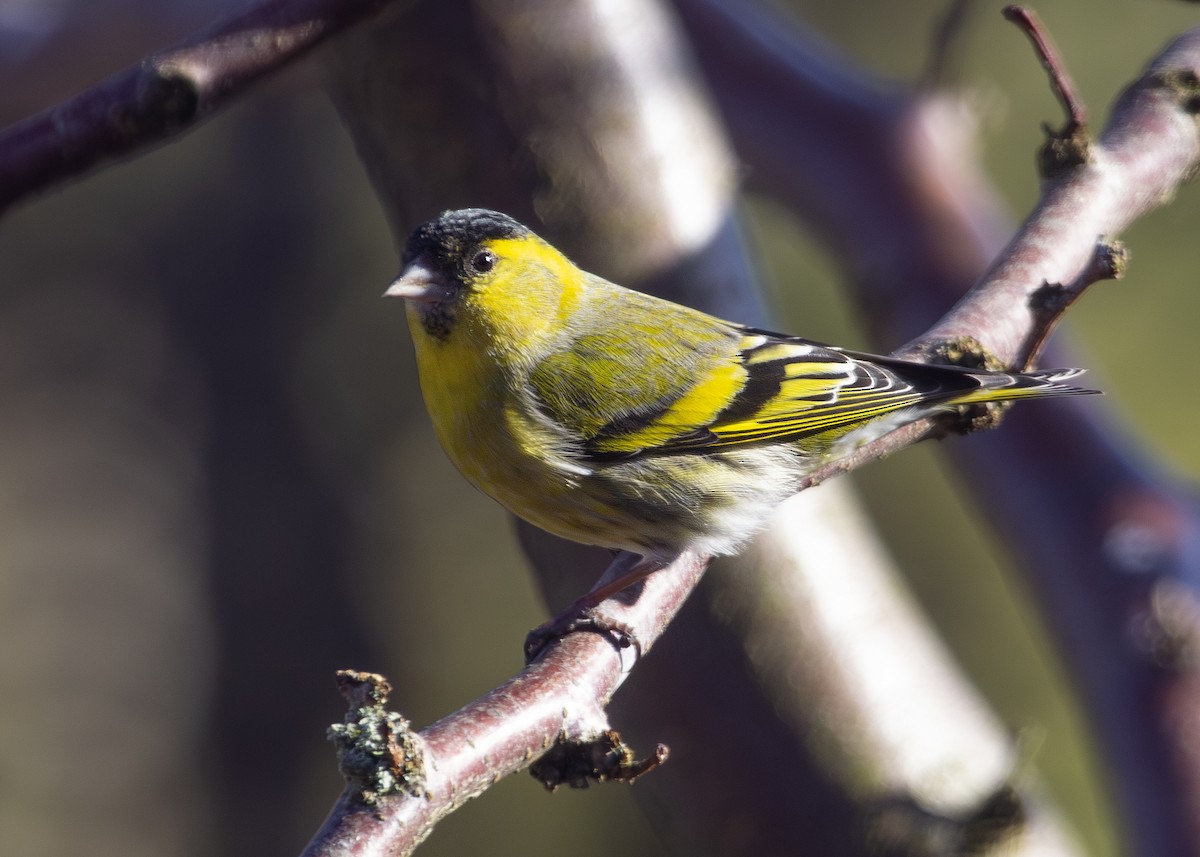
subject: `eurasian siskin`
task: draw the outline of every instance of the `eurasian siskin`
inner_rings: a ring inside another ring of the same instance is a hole
[[[405,298],[425,401],[444,450],[467,479],[518,516],[570,540],[637,552],[649,563],[665,562],[687,548],[707,554],[733,553],[815,467],[909,420],[964,404],[1093,392],[1063,384],[1080,370],[1015,374],[909,362],[850,351],[724,321],[690,308],[624,288],[582,270],[524,226],[496,211],[471,209],[445,212],[417,228],[408,239],[401,272],[386,294]]]

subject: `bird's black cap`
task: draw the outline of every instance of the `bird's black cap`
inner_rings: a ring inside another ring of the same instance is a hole
[[[446,211],[418,226],[411,234],[407,241],[404,254],[405,263],[423,254],[436,266],[444,270],[456,268],[458,261],[483,241],[501,238],[518,238],[528,236],[531,232],[518,222],[505,214],[487,209],[473,208]]]

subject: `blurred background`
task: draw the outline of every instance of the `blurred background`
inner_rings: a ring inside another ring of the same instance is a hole
[[[545,617],[503,510],[467,487],[439,451],[421,406],[402,308],[379,298],[399,261],[374,196],[311,61],[286,71],[183,140],[23,204],[0,220],[0,855],[111,855],[289,854],[299,851],[342,786],[323,730],[343,715],[332,672],[345,666],[383,672],[396,684],[393,705],[421,727],[488,689],[520,668],[523,633]],[[1095,856],[1117,854],[1094,759],[1068,684],[1002,548],[963,502],[930,444],[854,474],[919,599],[1000,715],[1035,746],[1032,757]],[[1199,399],[1189,378],[1198,296],[1200,195],[1192,190],[1124,235],[1133,259],[1125,280],[1097,285],[1058,336],[1134,443],[1185,482],[1200,476]],[[0,0],[0,123],[9,124],[204,26],[227,7],[222,1]],[[507,780],[442,823],[420,853],[559,854],[566,838],[576,855],[663,853],[623,785],[547,795],[528,777]],[[1061,113],[1023,36],[999,17],[1002,3],[978,2],[956,38],[956,86],[975,110],[984,166],[1017,221],[1038,197],[1034,157],[1043,120],[1058,125]],[[1035,7],[1054,36],[1098,125],[1115,95],[1173,35],[1197,23],[1196,7],[1164,0],[1046,0]],[[748,190],[743,220],[778,327],[825,341],[885,352],[901,343],[868,341],[839,285],[840,267],[790,214]],[[944,2],[826,4],[812,0],[779,5],[869,74],[911,82],[924,71]]]

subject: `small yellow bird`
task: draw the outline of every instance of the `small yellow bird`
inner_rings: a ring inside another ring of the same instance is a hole
[[[580,269],[530,230],[504,214],[480,208],[446,212],[418,227],[407,241],[401,273],[385,294],[405,298],[425,402],[445,452],[468,480],[517,515],[543,529],[573,541],[635,551],[644,561],[620,585],[627,585],[687,549],[714,556],[735,552],[814,468],[903,423],[963,404],[1096,392],[1062,384],[1082,370],[1014,374],[909,362],[850,351],[724,321],[696,310],[618,286]]]

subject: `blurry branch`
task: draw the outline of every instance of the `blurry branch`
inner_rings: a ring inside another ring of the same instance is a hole
[[[888,319],[890,336],[911,336],[926,329],[999,252],[1011,231],[998,198],[978,168],[972,117],[957,97],[910,90],[872,77],[803,29],[785,26],[757,5],[716,0],[674,0],[678,14],[695,50],[731,139],[753,185],[788,205],[816,232],[852,281],[869,294],[860,303],[869,320]]]
[[[857,74],[774,21],[719,0],[678,0],[677,5],[741,154],[758,184],[807,217],[853,276],[866,318],[884,341],[913,335],[959,294],[961,284],[986,274],[987,284],[906,352],[938,338],[974,335],[988,322],[987,350],[1016,364],[1027,360],[1032,349],[1015,341],[1047,299],[1073,294],[1111,258],[1099,250],[1134,219],[1168,200],[1197,167],[1197,32],[1186,34],[1169,45],[1119,99],[1098,142],[1086,138],[1084,163],[1066,164],[1044,155],[1039,161],[1051,169],[1039,207],[993,264],[1009,229],[997,214],[997,202],[969,156],[964,112],[943,96],[899,94]],[[987,518],[1017,557],[1076,681],[1111,776],[1111,788],[1131,855],[1191,854],[1199,847],[1200,763],[1196,722],[1180,712],[1200,710],[1200,680],[1191,657],[1200,627],[1195,620],[1200,513],[1192,493],[1144,459],[1125,435],[1117,438],[1100,402],[1015,410],[1002,432],[948,447]],[[1062,64],[1043,46],[1038,52],[1069,118],[1083,119],[1077,99],[1064,97]],[[1072,134],[1051,131],[1050,153],[1081,149],[1061,143]]]
[[[933,35],[928,63],[921,77],[921,87],[929,89],[944,87],[953,83],[961,63],[955,49],[962,40],[968,16],[972,8],[981,5],[975,0],[950,0]]]
[[[60,104],[0,131],[0,213],[26,196],[78,176],[105,163],[142,152],[192,128],[240,96],[253,83],[301,57],[325,39],[380,9],[392,0],[267,0],[227,19],[172,48],[156,53]]]

